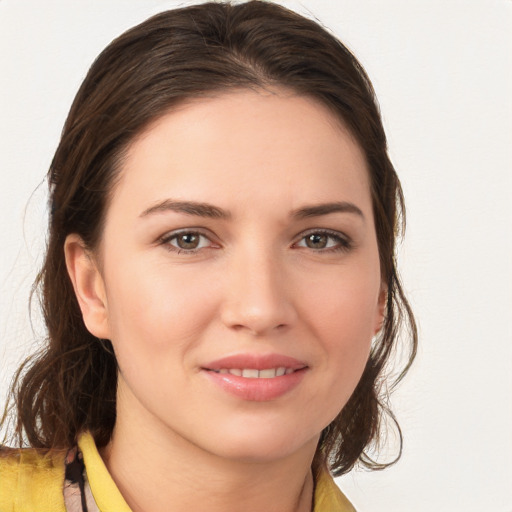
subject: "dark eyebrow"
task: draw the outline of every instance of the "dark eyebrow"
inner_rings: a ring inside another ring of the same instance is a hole
[[[148,208],[141,213],[140,217],[145,217],[152,214],[170,211],[203,217],[227,219],[231,217],[231,213],[227,211],[207,203],[188,201],[181,201],[169,199],[166,199]]]
[[[169,211],[204,217],[226,219],[231,218],[231,213],[208,203],[189,201],[182,201],[166,199],[148,208],[141,213],[140,217],[145,217],[157,213]],[[291,212],[291,217],[298,219],[302,219],[330,214],[339,212],[356,214],[364,219],[364,215],[360,208],[354,204],[349,202],[334,202],[303,207]]]
[[[350,213],[358,215],[364,220],[365,218],[361,209],[354,204],[349,202],[334,202],[330,203],[327,203],[303,207],[296,210],[292,211],[291,216],[297,219],[302,219],[319,216],[340,212],[343,213]]]

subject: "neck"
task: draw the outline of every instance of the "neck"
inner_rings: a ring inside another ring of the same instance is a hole
[[[168,512],[174,510],[203,511],[206,504],[209,512],[254,512],[264,510],[270,512],[308,512],[312,511],[313,479],[309,461],[299,457],[266,463],[261,462],[216,460],[216,456],[198,456],[197,448],[184,453],[183,446],[165,446],[160,443],[139,441],[144,437],[137,437],[137,442],[128,441],[116,428],[111,442],[101,454],[110,473],[133,512]]]
[[[314,438],[299,451],[276,460],[270,457],[255,459],[219,456],[204,450],[162,425],[148,427],[148,423],[137,418],[126,421],[122,414],[118,414],[116,426],[110,443],[101,451],[101,455],[118,488],[133,512],[169,512],[181,510],[219,512],[311,512],[314,486],[311,465],[317,442]]]

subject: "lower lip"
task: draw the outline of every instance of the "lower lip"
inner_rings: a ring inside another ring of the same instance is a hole
[[[244,400],[261,402],[274,400],[293,390],[302,380],[308,368],[303,368],[290,374],[271,378],[246,378],[230,374],[222,374],[207,370],[203,370],[209,379],[229,393]]]

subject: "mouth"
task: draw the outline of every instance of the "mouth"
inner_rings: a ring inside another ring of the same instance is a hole
[[[260,402],[271,401],[286,395],[298,386],[308,372],[309,366],[303,362],[287,356],[275,354],[262,355],[254,354],[241,354],[226,357],[210,363],[202,367],[205,376],[209,377],[209,381],[213,383],[229,394],[243,400]]]
[[[297,370],[292,368],[280,367],[275,368],[270,368],[258,370],[259,369],[246,368],[242,369],[238,368],[223,368],[216,370],[209,370],[216,373],[221,374],[229,374],[234,375],[240,377],[251,379],[270,379],[290,374]]]

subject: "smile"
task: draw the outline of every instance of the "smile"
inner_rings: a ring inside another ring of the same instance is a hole
[[[310,369],[307,362],[283,354],[273,353],[262,354],[252,353],[241,353],[230,355],[201,365],[202,373],[214,387],[229,395],[245,401],[262,402],[275,400],[288,394],[298,387]]]
[[[277,368],[272,368],[257,370],[259,369],[254,369],[246,368],[248,369],[230,368],[222,368],[218,370],[212,370],[216,373],[221,374],[229,374],[245,378],[254,379],[271,379],[273,378],[291,374],[295,371],[293,368],[279,367]]]

